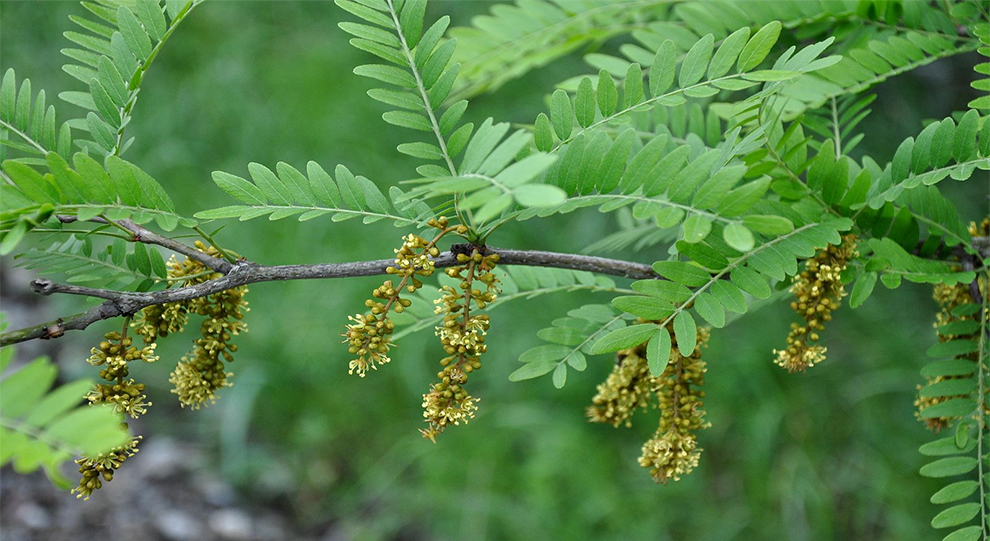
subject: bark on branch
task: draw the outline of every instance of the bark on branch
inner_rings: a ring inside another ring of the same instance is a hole
[[[33,281],[31,285],[35,292],[44,295],[58,293],[103,298],[105,302],[82,313],[0,335],[0,347],[35,339],[57,338],[69,330],[82,330],[99,321],[133,314],[148,306],[194,299],[252,283],[308,279],[323,279],[385,275],[386,268],[394,264],[394,260],[386,259],[360,262],[265,266],[246,261],[231,264],[227,261],[208,256],[190,247],[154,233],[132,222],[125,220],[117,222],[133,232],[136,241],[160,245],[194,259],[225,276],[196,285],[153,292],[125,292],[56,283],[44,278]],[[633,279],[660,279],[650,265],[606,258],[563,253],[481,247],[489,253],[497,253],[500,257],[499,264],[561,268],[613,275]],[[437,269],[456,265],[456,252],[470,252],[472,245],[454,245],[451,252],[445,252],[435,259]],[[973,246],[982,257],[990,257],[990,238],[976,237]],[[957,257],[966,262],[966,253],[956,253]],[[66,222],[74,220],[67,217]]]
[[[235,264],[205,256],[220,268],[213,269],[225,274],[221,277],[199,284],[153,292],[126,292],[57,283],[44,278],[34,280],[30,286],[40,295],[65,294],[102,298],[105,302],[82,313],[0,335],[0,347],[34,339],[58,338],[67,330],[81,330],[98,321],[133,314],[148,306],[194,299],[252,283],[308,279],[323,279],[385,275],[387,267],[394,265],[394,260],[390,259],[357,262],[266,266],[244,261]],[[650,265],[591,256],[539,251],[488,248],[488,253],[497,253],[500,257],[499,264],[548,267],[580,270],[635,279],[652,279],[659,278]],[[441,269],[457,264],[455,252],[464,245],[455,245],[453,252],[446,252],[435,258],[436,266]],[[173,249],[155,239],[154,243]],[[203,258],[203,253],[193,251]]]
[[[223,259],[215,258],[184,244],[167,237],[158,234],[130,220],[125,219],[113,221],[117,225],[122,227],[133,235],[132,241],[161,246],[172,251],[186,256],[201,263],[211,269],[226,274],[231,270],[233,264]],[[57,215],[56,218],[63,223],[72,223],[78,221],[77,216]],[[110,222],[100,217],[95,217],[87,221],[96,223],[109,224]]]

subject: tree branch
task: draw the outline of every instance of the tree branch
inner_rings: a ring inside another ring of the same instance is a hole
[[[541,251],[534,251],[491,248],[499,257],[499,264],[563,268],[587,271],[595,273],[614,275],[632,279],[652,279],[659,278],[650,265],[620,260],[589,256]]]
[[[266,266],[244,261],[230,265],[224,276],[194,285],[152,292],[127,292],[56,283],[43,277],[31,282],[32,290],[44,296],[58,293],[103,298],[105,302],[85,312],[32,327],[6,333],[0,336],[0,347],[35,339],[57,338],[69,330],[81,330],[98,321],[133,314],[148,306],[191,300],[252,283],[308,279],[323,279],[385,275],[387,267],[395,265],[393,258],[361,262]],[[650,265],[583,255],[538,251],[499,249],[479,247],[489,253],[496,253],[500,256],[499,264],[548,267],[587,271],[635,279],[652,279],[659,278]],[[471,250],[474,246],[461,244],[433,259],[438,269],[457,265],[456,254]],[[220,260],[206,256],[214,263]]]
[[[213,257],[172,239],[158,234],[130,220],[116,220],[115,223],[121,226],[133,235],[132,241],[157,245],[190,258],[201,263],[211,269],[224,274],[228,273],[232,269],[233,264],[223,259]],[[62,223],[72,223],[78,221],[77,216],[57,215],[57,219]],[[95,223],[108,224],[108,220],[98,217],[87,220]]]
[[[244,260],[233,264],[204,254],[186,246],[158,235],[125,220],[123,226],[136,229],[135,238],[142,242],[157,244],[195,259],[226,275],[200,284],[153,292],[127,292],[56,283],[44,278],[34,280],[31,285],[35,292],[45,296],[57,293],[103,298],[105,302],[82,313],[0,335],[0,347],[35,339],[57,338],[69,330],[81,330],[98,321],[130,315],[148,306],[191,300],[252,283],[308,279],[325,279],[385,275],[387,267],[394,265],[394,260],[386,259],[360,262],[265,266]],[[600,257],[542,251],[504,249],[456,243],[452,248],[434,259],[437,269],[457,265],[456,255],[477,248],[486,253],[497,253],[500,257],[499,264],[547,267],[586,271],[635,279],[660,279],[650,265]],[[990,255],[990,238],[977,236],[972,244],[983,257]],[[962,254],[956,254],[965,263],[968,259]],[[969,258],[969,265],[975,267],[975,262]]]

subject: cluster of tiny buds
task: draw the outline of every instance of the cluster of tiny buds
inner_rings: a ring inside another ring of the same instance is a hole
[[[985,218],[979,223],[972,221],[968,226],[968,233],[973,237],[984,236],[982,237],[990,236],[990,218]]]
[[[422,276],[430,276],[436,268],[432,258],[437,257],[440,252],[438,248],[418,235],[410,234],[404,237],[402,246],[396,250],[395,266],[386,267],[386,273],[406,277],[413,278],[417,275]],[[422,285],[410,288],[410,293]]]
[[[195,340],[193,350],[182,358],[168,379],[174,386],[172,392],[178,396],[181,405],[197,409],[204,405],[212,404],[216,399],[216,392],[231,385],[229,381],[233,374],[225,370],[225,364],[233,361],[237,346],[231,343],[232,337],[247,331],[247,326],[242,320],[248,308],[244,296],[248,291],[245,285],[204,297],[195,312],[206,316],[200,326],[201,337]]]
[[[118,332],[107,332],[105,336],[105,340],[91,350],[91,356],[86,360],[90,365],[103,367],[99,373],[100,378],[112,383],[109,384],[97,383],[86,396],[91,404],[109,404],[118,412],[136,418],[146,412],[146,408],[151,405],[144,393],[145,385],[137,382],[133,379],[125,379],[129,374],[128,362],[139,360],[149,363],[159,360],[155,353],[156,344],[151,344],[139,349],[133,345],[132,338],[123,336]]]
[[[597,393],[592,400],[592,405],[587,408],[586,415],[591,422],[611,424],[616,427],[623,423],[628,427],[632,426],[631,417],[637,409],[646,409],[650,403],[653,392],[659,385],[659,379],[651,375],[645,355],[645,347],[639,347],[618,352],[615,366],[605,381],[597,386]]]
[[[151,403],[146,401],[145,385],[127,377],[129,373],[128,363],[137,360],[152,362],[158,359],[155,353],[157,338],[181,331],[188,322],[189,314],[205,316],[200,328],[202,337],[194,341],[193,351],[179,362],[169,379],[175,386],[172,392],[179,395],[180,404],[195,408],[214,399],[216,390],[229,385],[230,372],[224,372],[224,362],[231,362],[237,347],[229,342],[233,336],[246,331],[246,325],[242,320],[248,309],[244,297],[248,288],[242,286],[204,297],[182,302],[151,306],[142,310],[130,325],[142,339],[143,347],[138,348],[126,333],[110,332],[100,344],[91,350],[89,364],[103,367],[98,374],[109,383],[97,383],[86,396],[90,403],[110,405],[119,413],[135,418],[147,412]],[[128,458],[136,453],[141,437],[137,436],[125,444],[100,455],[76,459],[82,478],[73,492],[86,499],[105,482],[112,480],[114,472]],[[167,263],[167,277],[170,284],[193,285],[221,276],[198,261],[188,258],[181,262],[173,255]],[[198,241],[193,244],[200,251],[213,257],[222,255],[218,249]]]
[[[103,481],[110,482],[113,478],[114,473],[126,459],[135,455],[138,451],[138,445],[142,438],[138,436],[133,438],[128,442],[107,452],[91,457],[84,457],[74,461],[79,465],[79,471],[81,478],[77,486],[70,492],[87,501],[94,491],[101,488]]]
[[[471,396],[462,386],[466,381],[467,377],[465,371],[473,367],[480,367],[480,362],[476,361],[472,364],[462,367],[449,366],[437,374],[440,382],[431,384],[430,392],[423,396],[424,417],[429,425],[426,429],[420,429],[420,433],[426,438],[435,443],[437,437],[448,425],[458,425],[462,422],[466,423],[474,417],[479,399]]]
[[[695,348],[689,356],[682,356],[676,342],[676,334],[671,332],[672,345],[665,369],[659,376],[652,376],[648,366],[645,344],[618,352],[616,364],[605,382],[599,385],[591,406],[586,411],[588,419],[592,422],[631,426],[631,417],[637,409],[647,409],[652,402],[661,410],[659,425],[653,437],[644,443],[638,464],[650,470],[651,477],[657,482],[666,484],[670,480],[678,481],[681,475],[688,474],[698,465],[702,450],[697,447],[697,432],[710,426],[705,420],[705,412],[703,408],[705,363],[701,358],[701,349],[707,344],[710,334],[708,328],[698,328]],[[668,325],[668,331],[672,330],[672,325]]]
[[[108,332],[98,346],[93,348],[87,362],[94,366],[102,366],[99,377],[111,383],[96,383],[85,398],[92,404],[105,404],[111,406],[117,413],[134,418],[144,414],[151,404],[144,393],[145,385],[127,377],[129,373],[128,363],[138,360],[149,363],[159,359],[155,354],[156,344],[152,343],[138,349],[133,343],[133,339],[118,332]],[[72,490],[79,498],[88,499],[94,491],[102,487],[102,483],[111,481],[115,470],[128,458],[135,454],[141,438],[135,437],[125,444],[100,455],[76,459],[81,477],[77,486]]]
[[[152,344],[160,337],[165,337],[171,334],[181,332],[188,321],[187,303],[179,302],[150,306],[143,309],[139,314],[134,324],[136,334],[141,336],[146,344]]]
[[[661,411],[659,427],[653,437],[644,444],[639,462],[641,466],[650,469],[651,475],[656,482],[665,484],[670,480],[678,481],[681,475],[688,474],[698,465],[702,450],[697,447],[697,431],[711,427],[705,418],[702,399],[706,396],[702,389],[707,364],[701,359],[701,349],[707,342],[710,332],[705,328],[698,328],[697,346],[690,356],[685,357],[680,354],[675,343],[672,348],[670,361],[658,380],[655,390]]]
[[[369,369],[374,370],[391,360],[388,354],[391,345],[390,336],[394,331],[394,324],[389,318],[390,311],[401,313],[412,304],[409,299],[400,298],[402,293],[413,293],[424,285],[420,278],[431,276],[436,269],[434,259],[441,253],[435,244],[449,232],[466,233],[467,228],[462,225],[451,227],[447,218],[441,217],[429,220],[428,225],[440,231],[430,242],[415,233],[403,237],[403,245],[394,251],[396,255],[394,266],[386,267],[386,272],[399,278],[398,285],[389,280],[373,290],[371,298],[364,301],[369,313],[348,316],[349,323],[345,325],[344,342],[348,344],[348,351],[356,357],[349,362],[348,372],[364,378]]]
[[[492,272],[498,260],[497,254],[484,255],[476,247],[471,254],[458,254],[457,259],[459,265],[446,269],[446,275],[459,280],[458,287],[444,286],[441,290],[442,295],[436,302],[436,313],[445,316],[435,330],[446,355],[440,362],[444,369],[438,373],[439,382],[432,384],[429,392],[423,395],[424,419],[428,426],[420,431],[424,437],[433,441],[448,426],[467,422],[474,417],[478,400],[470,395],[464,388],[470,373],[481,368],[480,356],[487,351],[485,335],[490,326],[490,318],[486,315],[471,314],[471,309],[482,309],[497,298],[498,290],[498,280]],[[476,287],[477,283],[483,284],[484,291]]]
[[[245,296],[248,291],[245,285],[195,299],[145,308],[133,325],[146,343],[154,343],[157,338],[181,331],[188,322],[189,314],[205,316],[200,328],[201,337],[193,341],[193,350],[182,358],[168,379],[174,386],[172,393],[178,395],[181,406],[195,409],[215,401],[217,390],[231,385],[228,380],[233,374],[226,371],[224,363],[233,361],[237,346],[230,342],[232,337],[247,331],[247,325],[242,321],[249,308]],[[169,259],[167,276],[170,284],[183,283],[188,286],[204,282],[221,276],[197,260],[187,257],[181,262],[174,256]],[[201,252],[212,257],[218,257],[222,255],[218,248],[197,241],[193,244]]]
[[[214,303],[208,298],[198,298],[187,301],[149,306],[141,311],[132,325],[135,329],[135,333],[143,337],[145,343],[153,343],[160,337],[164,337],[174,333],[182,332],[189,319],[189,314],[209,315]],[[189,258],[180,261],[173,254],[167,262],[167,278],[170,284],[195,285],[221,276],[196,260]],[[193,244],[199,251],[212,257],[220,257],[220,251],[214,246],[207,247],[203,242],[197,241]],[[231,298],[239,303],[242,311],[250,311],[241,297],[247,292],[246,286],[244,289],[236,288],[241,294]]]
[[[786,341],[787,345],[784,350],[773,350],[776,356],[775,363],[791,372],[804,371],[808,368],[824,360],[827,351],[825,347],[815,343],[820,339],[820,334],[825,328],[825,323],[831,320],[833,311],[839,307],[842,299],[846,294],[840,277],[850,261],[860,255],[856,250],[856,235],[850,234],[842,237],[842,243],[838,245],[829,245],[824,249],[818,251],[814,257],[806,261],[804,271],[794,278],[794,282],[790,289],[796,298],[789,306],[803,319],[803,323],[793,323]]]

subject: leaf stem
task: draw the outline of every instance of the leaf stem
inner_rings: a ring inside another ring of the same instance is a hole
[[[415,59],[405,37],[400,21],[392,0],[386,0],[402,50],[414,79],[432,130],[437,140],[443,158],[452,176],[457,176],[457,170],[447,149],[446,142],[440,129],[439,124],[432,106],[428,92],[424,84],[419,70],[416,65]],[[455,193],[454,200],[455,213],[461,223],[473,229],[470,220],[470,215],[466,221],[459,207],[459,196]]]
[[[144,78],[144,74],[149,70],[152,63],[166,41],[190,12],[204,0],[191,0],[186,5],[172,20],[168,28],[153,48],[147,59],[136,68],[126,82],[133,81],[140,73],[136,87],[129,91],[128,98],[123,106],[119,108],[121,119],[120,126],[117,131],[116,138],[111,154],[118,156],[122,154],[124,132],[138,97],[139,87]]]
[[[988,521],[988,507],[990,503],[987,499],[984,467],[986,458],[984,454],[984,438],[990,437],[987,433],[987,410],[985,406],[986,396],[987,361],[988,359],[987,336],[990,331],[988,327],[987,312],[990,307],[990,273],[984,271],[987,280],[988,290],[983,296],[981,309],[977,315],[980,322],[980,336],[978,349],[977,368],[978,385],[976,407],[973,415],[976,419],[977,425],[977,455],[978,481],[980,489],[980,511],[982,540],[987,541],[990,528]],[[976,291],[979,292],[979,273],[976,280]]]
[[[104,214],[100,214],[98,217],[105,221],[106,223],[119,229],[123,231],[128,235],[128,239],[132,241],[134,240],[134,232],[113,220],[107,218]]]
[[[842,154],[841,149],[841,143],[842,145],[840,130],[836,100],[835,95],[830,98],[830,105],[832,120],[833,132],[833,136],[835,143],[835,157],[837,160],[841,158]]]
[[[91,235],[97,235],[118,238],[128,241],[133,240],[133,235],[126,235],[108,232],[96,229],[92,230],[78,229],[66,229],[44,228],[34,228],[29,231],[29,233],[51,233]]]
[[[194,226],[192,229],[195,231],[206,240],[214,247],[215,247],[224,259],[231,263],[236,263],[237,259],[229,254],[214,240],[212,236],[204,231],[198,226]]]
[[[46,154],[50,151],[46,149],[38,142],[23,132],[19,130],[10,123],[0,119],[0,126],[13,132],[36,148],[42,155]]]
[[[728,265],[723,269],[711,277],[707,283],[695,289],[690,297],[674,309],[674,312],[660,323],[658,327],[662,329],[666,327],[674,318],[692,304],[699,295],[724,276],[754,255],[770,246],[788,238],[802,231],[820,225],[814,222],[795,229],[789,233],[778,237],[767,242],[744,254]]]

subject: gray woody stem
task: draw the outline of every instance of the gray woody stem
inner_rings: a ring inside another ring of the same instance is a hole
[[[148,306],[191,300],[251,283],[307,279],[321,279],[384,275],[387,267],[394,265],[394,260],[389,259],[346,263],[266,266],[244,261],[234,264],[207,256],[193,250],[198,260],[226,275],[200,284],[152,292],[126,292],[55,283],[45,278],[34,280],[31,285],[35,292],[44,295],[58,293],[103,298],[105,302],[85,312],[39,325],[0,335],[0,347],[34,339],[56,338],[68,330],[81,330],[98,321],[133,314]],[[587,271],[635,279],[654,279],[659,277],[649,265],[590,256],[550,252],[488,248],[488,253],[496,253],[500,256],[499,264],[550,267]],[[457,265],[456,256],[450,251],[435,258],[436,267],[443,268]],[[156,238],[145,236],[143,241],[172,248]],[[185,245],[181,245],[184,255],[194,256]],[[210,262],[201,261],[205,256]]]
[[[32,288],[38,293],[44,295],[60,293],[103,298],[105,302],[82,313],[0,335],[0,347],[35,339],[57,338],[68,330],[81,330],[98,321],[133,314],[148,306],[191,300],[250,283],[306,279],[321,279],[384,275],[387,267],[395,263],[391,259],[345,263],[265,266],[243,261],[234,264],[208,256],[192,248],[156,234],[126,220],[117,222],[132,231],[136,241],[161,245],[198,261],[225,275],[197,285],[146,293],[116,291],[61,284],[42,278],[32,282]],[[599,257],[552,252],[504,249],[480,247],[488,253],[497,253],[500,257],[499,264],[564,268],[618,276],[633,279],[655,279],[660,278],[649,265]],[[456,252],[468,252],[473,246],[453,245],[452,252],[443,253],[434,260],[438,269],[456,265]],[[990,240],[986,237],[975,237],[973,245],[982,258],[990,256]],[[955,255],[966,262],[969,255],[961,251]],[[971,258],[968,265],[973,266]]]
[[[114,223],[128,230],[133,236],[132,241],[161,246],[199,262],[215,271],[226,274],[232,269],[233,264],[223,259],[215,258],[182,243],[160,235],[137,224],[130,220],[116,220]],[[77,221],[77,216],[57,215],[56,218],[63,223],[71,223]],[[87,221],[108,224],[107,220],[99,217],[95,217]]]

